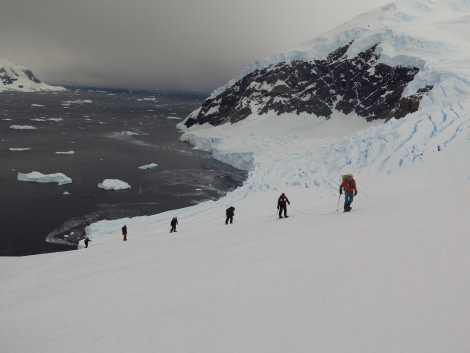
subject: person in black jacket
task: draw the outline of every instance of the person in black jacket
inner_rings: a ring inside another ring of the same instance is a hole
[[[88,246],[89,241],[91,241],[87,236],[84,240],[85,248],[89,247]]]
[[[282,212],[284,212],[284,217],[287,218],[287,204],[291,205],[290,204],[290,202],[287,197],[283,192],[278,199],[277,209],[279,210],[279,218],[282,218]]]
[[[225,224],[228,224],[229,220],[231,225],[233,222],[234,213],[235,209],[232,205],[231,207],[227,208],[226,211],[226,219]]]
[[[127,227],[125,224],[122,228],[123,241],[127,241]]]
[[[172,232],[176,232],[176,226],[178,223],[177,217],[173,217],[170,224],[171,224],[171,228],[170,233]]]

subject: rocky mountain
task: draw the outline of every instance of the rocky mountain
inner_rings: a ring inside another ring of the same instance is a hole
[[[31,70],[25,67],[14,64],[8,61],[9,60],[0,59],[0,91],[22,91],[26,92],[41,91],[50,91],[65,90],[65,88],[58,86],[53,86],[43,83],[35,76]]]
[[[217,125],[227,122],[234,123],[244,119],[254,113],[261,114],[273,111],[278,114],[287,113],[306,113],[322,117],[330,117],[334,110],[340,111],[346,114],[353,112],[367,120],[400,118],[417,110],[421,99],[425,93],[432,89],[432,86],[424,86],[409,96],[401,97],[406,85],[419,73],[419,68],[412,66],[389,66],[378,62],[380,56],[376,51],[378,43],[352,58],[345,56],[350,44],[342,47],[329,54],[325,60],[302,61],[298,60],[273,64],[261,70],[257,70],[237,81],[234,85],[215,97],[206,100],[197,114],[186,121],[186,126],[208,123]]]
[[[195,111],[186,119],[185,126],[208,123],[215,126],[228,122],[235,123],[252,115],[293,113],[300,114],[304,113],[329,118],[335,110],[347,115],[353,113],[370,121],[402,118],[418,110],[422,99],[434,88],[434,80],[438,72],[442,73],[442,69],[421,58],[424,51],[440,63],[453,52],[462,51],[456,44],[444,41],[440,38],[435,40],[425,33],[427,27],[436,28],[444,19],[454,27],[468,22],[466,15],[470,6],[468,1],[448,0],[440,4],[422,0],[412,2],[406,1],[388,5],[358,17],[295,50],[264,59],[248,67],[243,73],[215,92]],[[427,15],[435,13],[439,4],[442,8],[441,15],[436,19]],[[416,33],[415,26],[421,26],[424,30]],[[420,52],[413,53],[418,47]]]

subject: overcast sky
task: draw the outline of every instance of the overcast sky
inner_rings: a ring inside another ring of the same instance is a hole
[[[92,85],[106,87],[170,89],[210,92],[224,84],[254,61],[281,52],[287,51],[331,29],[357,15],[390,2],[392,0],[284,0],[62,0],[3,0],[0,10],[0,57],[30,68],[41,81],[52,84]]]

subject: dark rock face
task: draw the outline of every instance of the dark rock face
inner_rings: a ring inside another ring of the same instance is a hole
[[[0,67],[0,78],[2,81],[3,85],[11,85],[16,81],[18,80],[19,75],[13,70],[12,69],[10,74],[4,67]],[[32,73],[32,71],[27,69],[24,72],[27,76],[29,80],[33,82],[38,84],[42,82]]]
[[[31,70],[26,70],[24,71],[28,78],[35,83],[41,83],[41,81],[33,74]]]
[[[353,112],[369,121],[380,119],[401,118],[417,110],[422,96],[431,90],[432,86],[423,87],[414,94],[402,98],[401,95],[407,84],[413,80],[419,69],[411,66],[403,66],[392,67],[377,62],[379,55],[375,51],[377,44],[353,58],[347,58],[346,53],[351,43],[331,53],[326,60],[281,62],[253,72],[247,75],[219,95],[204,102],[199,111],[188,118],[184,124],[188,127],[197,124],[209,123],[214,126],[228,122],[235,123],[254,113],[261,114],[273,111],[278,114],[287,113],[307,113],[329,118],[335,110],[348,114]]]
[[[4,68],[0,68],[0,77],[4,85],[11,85],[13,82],[17,80],[17,78],[13,77],[8,74]]]

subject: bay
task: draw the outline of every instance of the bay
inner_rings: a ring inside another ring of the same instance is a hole
[[[207,200],[217,199],[243,183],[247,173],[212,159],[209,155],[195,151],[191,146],[178,140],[181,133],[176,127],[188,114],[201,105],[206,95],[194,93],[78,88],[71,88],[65,92],[12,93],[8,92],[0,93],[0,218],[2,229],[0,236],[0,256],[21,256],[76,249],[78,240],[84,238],[86,225],[99,220],[149,215],[192,205]],[[73,180],[69,185],[18,181],[18,173],[29,173],[35,171],[45,174],[62,173]],[[127,182],[132,188],[125,190],[104,190],[97,186],[107,178]],[[118,228],[115,235],[121,236]]]

